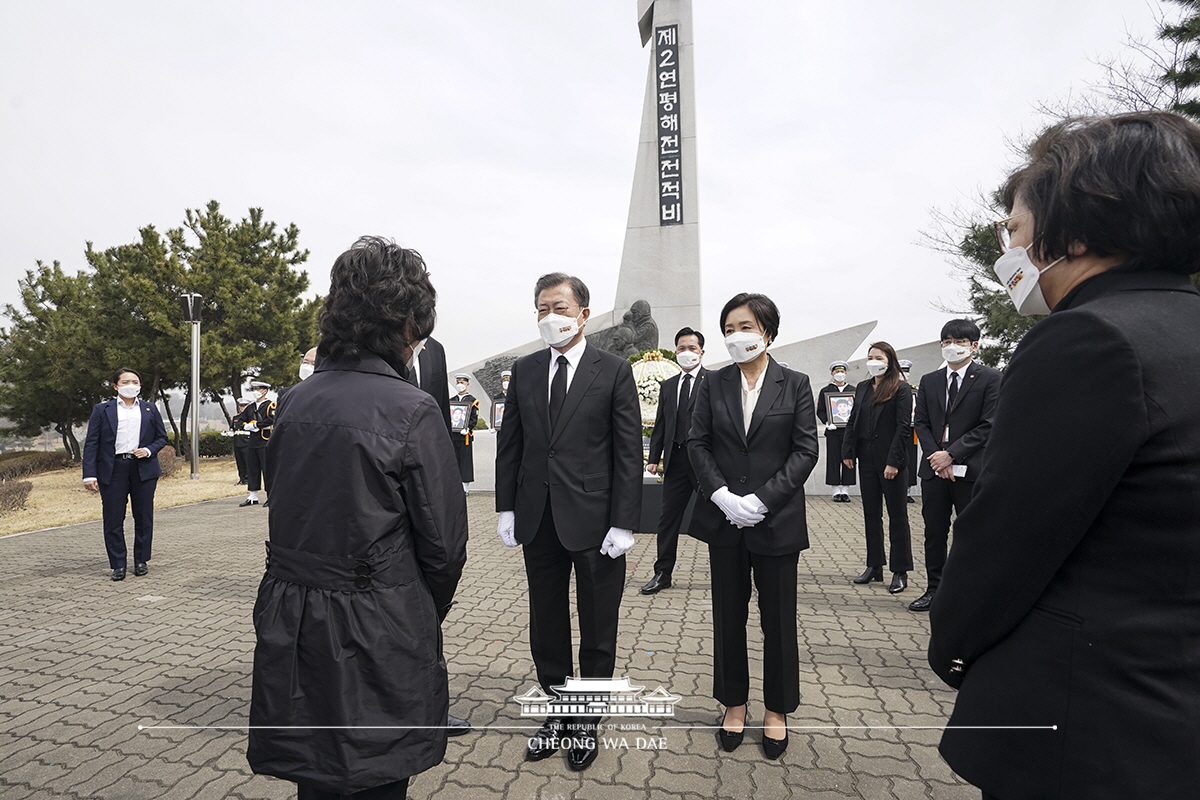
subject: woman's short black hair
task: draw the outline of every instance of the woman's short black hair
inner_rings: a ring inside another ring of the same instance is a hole
[[[1120,270],[1163,270],[1187,275],[1200,270],[1200,126],[1177,114],[1153,111],[1123,114],[1109,117],[1068,119],[1047,129],[1029,149],[1029,162],[1011,174],[1001,192],[1002,201],[1010,210],[1018,199],[1032,212],[1035,237],[1030,251],[1044,263],[1068,255],[1072,243],[1082,244],[1099,257],[1126,256]]]
[[[143,383],[141,373],[129,367],[119,367],[112,373],[111,383],[113,386],[117,385],[122,375],[127,373],[131,373],[138,377],[139,384]]]
[[[967,339],[972,342],[980,342],[981,334],[979,326],[969,319],[953,319],[944,324],[941,330],[940,341],[949,340]]]
[[[742,306],[748,306],[750,310],[771,340],[776,340],[780,319],[778,308],[770,298],[765,295],[757,293],[739,293],[729,300],[722,309],[720,317],[720,329],[723,333],[726,319],[733,310]]]
[[[374,236],[363,236],[337,258],[331,270],[329,291],[319,317],[320,341],[317,354],[337,360],[354,360],[360,358],[363,349],[375,353],[403,375],[413,344],[428,337],[433,331],[436,319],[436,293],[422,258],[417,251],[400,247],[390,240]]]

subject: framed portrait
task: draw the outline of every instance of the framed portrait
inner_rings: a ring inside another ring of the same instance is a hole
[[[467,424],[470,417],[471,404],[460,402],[450,402],[450,408],[451,430],[456,433],[462,433],[466,432]]]
[[[854,393],[830,393],[825,396],[826,410],[830,423],[840,428],[845,427],[849,420],[854,404]]]
[[[493,401],[491,412],[491,428],[498,431],[502,425],[505,405],[503,400]]]

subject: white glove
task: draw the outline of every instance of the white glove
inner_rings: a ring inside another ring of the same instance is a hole
[[[768,511],[767,507],[761,501],[754,493],[741,498],[741,503],[744,511],[748,517],[757,517],[754,524],[762,521]]]
[[[512,510],[499,512],[498,534],[501,540],[506,547],[514,547],[519,544],[515,535],[515,514]]]
[[[600,548],[601,553],[615,559],[627,552],[634,545],[634,537],[631,530],[614,527],[610,528]]]
[[[711,495],[712,500],[721,509],[729,522],[739,528],[754,526],[763,520],[764,515],[756,510],[761,503],[754,497],[754,507],[744,506],[745,498],[734,495],[726,487],[722,487]]]
[[[834,431],[838,429],[838,426],[834,424],[831,423],[826,425],[826,431]]]
[[[244,425],[243,428],[244,430],[254,432],[258,430],[257,422],[252,422]]]

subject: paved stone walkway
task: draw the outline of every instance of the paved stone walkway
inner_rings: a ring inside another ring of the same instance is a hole
[[[921,592],[920,584],[892,597],[878,584],[857,588],[847,580],[862,570],[860,505],[809,499],[809,523],[814,546],[800,559],[801,707],[792,717],[791,747],[778,763],[764,760],[754,730],[736,753],[719,753],[712,729],[719,709],[711,697],[709,581],[705,550],[690,538],[682,542],[674,587],[652,598],[638,595],[654,559],[654,536],[640,535],[630,557],[616,672],[649,691],[659,685],[682,697],[671,720],[609,718],[609,724],[645,724],[645,730],[606,731],[610,744],[588,771],[573,774],[558,757],[530,765],[522,760],[529,724],[511,698],[535,685],[527,645],[523,566],[519,549],[504,549],[496,538],[492,495],[476,492],[469,499],[472,542],[459,602],[444,628],[454,713],[485,729],[451,740],[445,763],[413,779],[410,798],[480,798],[679,798],[946,799],[980,796],[951,773],[935,751],[940,732],[891,727],[944,725],[954,698],[925,665],[928,618],[904,607]],[[238,498],[157,511],[155,549],[149,576],[110,582],[98,522],[0,539],[0,797],[122,800],[293,797],[293,785],[249,773],[243,730],[139,730],[139,726],[241,726],[247,722],[253,637],[250,612],[263,565],[266,514],[261,507],[238,509]],[[752,663],[751,724],[761,724],[761,663]],[[919,552],[919,505],[911,505],[912,521]],[[762,641],[752,609],[750,642]]]

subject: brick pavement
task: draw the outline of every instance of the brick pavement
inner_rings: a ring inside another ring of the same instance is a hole
[[[533,765],[522,762],[527,725],[512,697],[535,685],[525,634],[524,576],[520,552],[497,543],[491,494],[475,492],[469,499],[472,541],[459,603],[444,626],[454,712],[480,726],[495,726],[450,741],[445,763],[413,779],[412,798],[598,798],[756,798],[975,799],[979,793],[955,777],[936,754],[937,731],[871,727],[944,725],[954,698],[924,664],[928,619],[904,608],[921,591],[920,583],[894,598],[878,584],[857,588],[847,580],[862,570],[860,505],[809,499],[809,523],[814,546],[800,558],[801,705],[791,725],[791,745],[779,763],[764,760],[752,729],[738,752],[720,754],[711,729],[719,712],[710,694],[710,619],[706,551],[692,539],[682,542],[674,587],[650,599],[637,594],[654,560],[654,537],[640,535],[629,559],[617,671],[650,690],[659,684],[681,697],[674,720],[611,718],[609,723],[644,724],[646,730],[608,731],[613,745],[584,773],[571,773],[557,757]],[[246,724],[253,636],[250,614],[263,562],[266,515],[261,508],[239,509],[237,498],[157,511],[155,553],[149,576],[113,583],[108,578],[98,521],[0,540],[0,797],[125,799],[292,798],[293,785],[249,773],[245,760],[245,732],[236,730],[142,730],[139,725],[238,726]],[[761,663],[752,663],[750,725],[761,724]],[[639,748],[638,737],[663,740],[660,749]],[[752,608],[749,640],[761,642]],[[912,505],[913,528],[919,533],[919,505]]]

